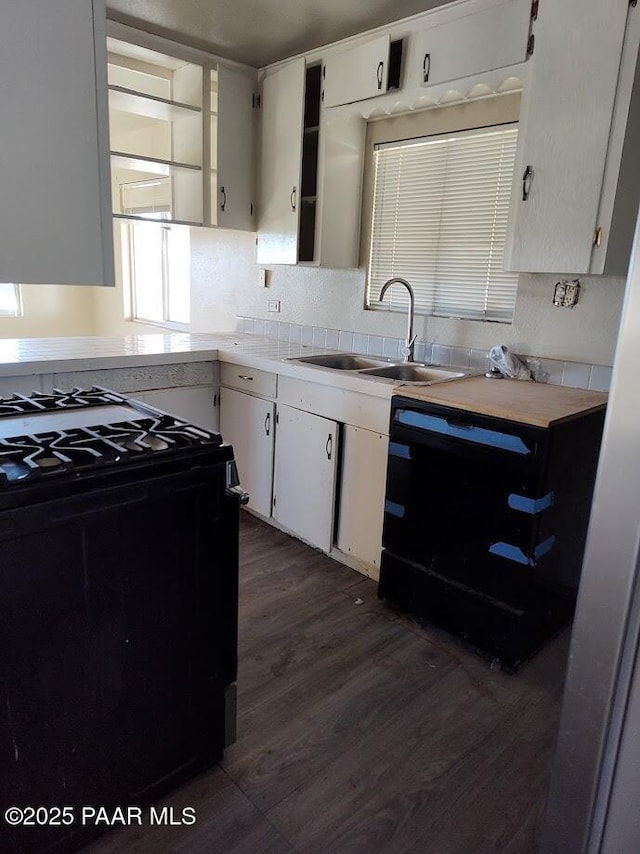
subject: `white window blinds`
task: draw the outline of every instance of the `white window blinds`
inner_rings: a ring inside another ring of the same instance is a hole
[[[382,305],[377,301],[384,281],[395,275],[408,279],[415,291],[417,312],[434,315],[506,322],[513,320],[518,274],[503,272],[502,265],[517,138],[517,125],[494,127],[376,145],[374,157],[375,180],[367,291],[367,306],[405,311],[408,295],[402,286],[392,286]]]

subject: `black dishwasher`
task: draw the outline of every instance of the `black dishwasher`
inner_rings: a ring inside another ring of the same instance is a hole
[[[543,429],[396,395],[392,402],[382,556],[379,595],[407,611],[451,631],[513,671],[573,616],[604,414],[600,411]]]
[[[233,491],[232,449],[216,435],[103,389],[0,399],[0,809],[0,848],[4,853],[74,849],[97,830],[90,822],[82,827],[80,807],[144,805],[221,758],[223,748],[234,728],[237,631],[238,493]],[[28,825],[11,827],[3,818],[7,808],[21,809]],[[47,809],[71,807],[69,823]]]

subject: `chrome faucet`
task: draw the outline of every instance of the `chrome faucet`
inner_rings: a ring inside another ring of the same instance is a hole
[[[417,336],[413,334],[414,312],[415,301],[413,289],[409,282],[402,278],[398,277],[393,277],[386,282],[382,287],[379,297],[379,301],[382,302],[388,288],[394,284],[401,284],[405,286],[409,294],[409,304],[407,330],[407,337],[403,350],[404,362],[414,362],[414,345]]]

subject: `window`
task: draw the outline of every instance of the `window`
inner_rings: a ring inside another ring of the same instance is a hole
[[[169,217],[171,189],[170,179],[159,179],[126,184],[121,187],[122,208],[129,215],[143,215],[158,222],[131,222],[125,225],[126,233],[123,243],[123,255],[128,257],[132,317],[139,320],[161,323],[190,323],[190,236],[188,227],[161,223]]]
[[[374,183],[366,300],[367,307],[397,310],[405,310],[407,297],[404,288],[392,287],[390,303],[379,304],[378,296],[385,281],[394,275],[409,279],[415,291],[417,313],[469,319],[512,322],[515,304],[518,274],[503,272],[503,257],[517,138],[517,124],[508,124],[375,144],[373,165]]]
[[[19,285],[11,283],[0,283],[0,316],[10,316],[14,317],[22,315],[22,305]]]

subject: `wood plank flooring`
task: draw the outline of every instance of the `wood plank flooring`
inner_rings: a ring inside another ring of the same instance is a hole
[[[168,796],[163,804],[196,807],[197,821],[193,827],[137,827],[109,833],[85,850],[87,854],[196,854],[524,854],[534,854],[540,830],[556,734],[569,633],[558,638],[516,676],[507,676],[439,631],[423,629],[377,600],[375,583],[244,513],[241,530],[241,585],[238,692],[238,741],[226,751],[222,764]]]

